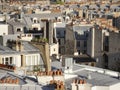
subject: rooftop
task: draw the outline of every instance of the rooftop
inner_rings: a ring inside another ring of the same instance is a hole
[[[11,49],[8,47],[7,47],[0,45],[0,55],[9,54],[18,54],[20,53],[16,51],[12,49]]]
[[[88,66],[84,65],[77,64],[73,64],[73,69],[72,73],[64,73],[64,75],[70,76],[69,78],[65,78],[66,85],[70,85],[71,84],[73,79],[76,78],[83,79],[87,80],[86,81],[94,86],[110,86],[115,84],[120,83],[120,79],[118,79],[119,75],[119,73],[117,72],[112,71],[108,70],[95,67]],[[52,67],[60,69],[61,67],[64,71],[65,69],[65,68],[59,65],[62,65],[61,62],[57,61],[55,61],[51,63]],[[91,79],[88,78],[88,75],[92,76],[91,77]],[[76,76],[74,78],[72,76]]]

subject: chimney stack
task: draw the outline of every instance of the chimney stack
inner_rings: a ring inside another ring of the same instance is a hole
[[[88,79],[92,79],[91,74],[92,73],[88,72],[88,76],[87,77]]]

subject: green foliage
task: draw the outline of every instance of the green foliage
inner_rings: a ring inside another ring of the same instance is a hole
[[[38,42],[43,43],[43,42],[46,43],[48,42],[48,39],[46,38],[34,38],[30,41],[34,42]]]
[[[63,5],[65,3],[60,0],[57,0],[56,3],[57,4]]]
[[[40,71],[40,67],[38,66],[34,66],[34,71]]]

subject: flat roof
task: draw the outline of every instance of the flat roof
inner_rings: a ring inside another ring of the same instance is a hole
[[[71,84],[73,79],[77,78],[81,79],[85,79],[87,82],[88,83],[92,84],[94,86],[110,86],[115,84],[120,83],[120,78],[119,80],[117,75],[119,75],[119,73],[114,71],[112,71],[105,69],[95,67],[84,65],[77,64],[73,64],[73,69],[72,73],[64,73],[64,75],[76,75],[76,77],[74,78],[72,77],[68,79],[65,79],[65,81],[66,85],[70,85]],[[51,66],[57,69],[63,68],[61,69],[64,70],[64,67],[62,67],[62,63],[58,61],[55,61],[51,63]],[[88,79],[88,75],[92,76],[91,77],[91,79]]]

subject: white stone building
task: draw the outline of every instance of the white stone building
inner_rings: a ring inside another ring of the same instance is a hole
[[[0,35],[8,35],[8,24],[0,24]]]

